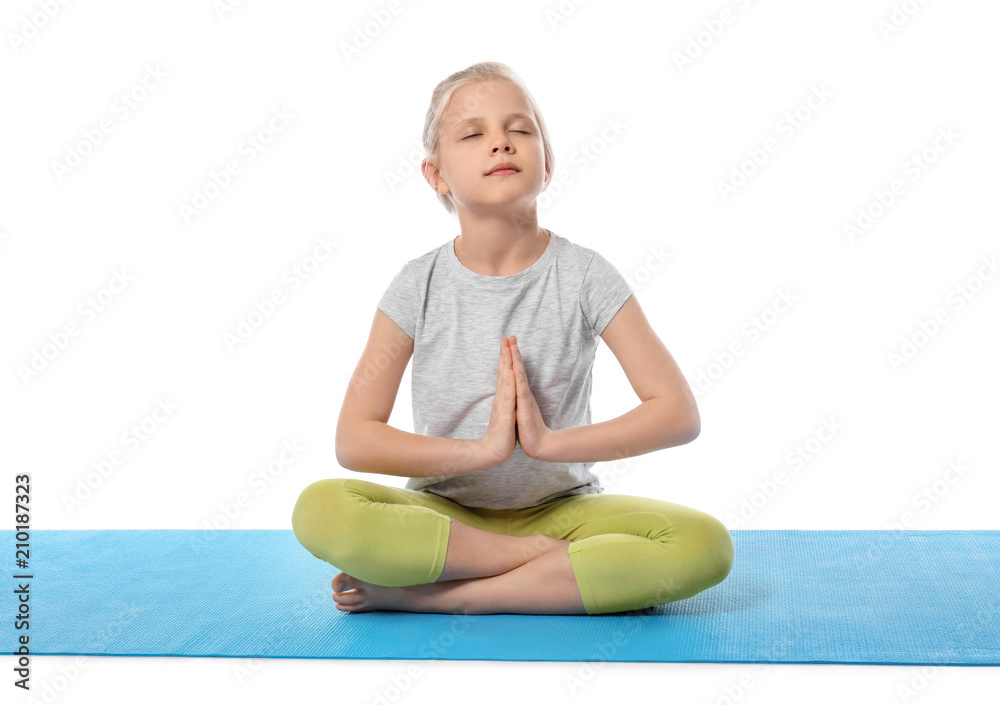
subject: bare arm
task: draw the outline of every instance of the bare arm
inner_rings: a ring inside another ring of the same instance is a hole
[[[489,468],[498,464],[485,449],[480,439],[447,439],[411,433],[388,425],[400,382],[413,350],[413,340],[385,313],[377,309],[366,347],[349,383],[337,424],[335,445],[337,461],[344,468],[358,472],[411,477],[425,477],[466,473]]]
[[[630,411],[613,419],[593,424],[564,429],[552,430],[544,448],[540,459],[550,462],[596,462],[613,460],[635,456],[666,448],[688,443],[698,435],[687,412],[678,411],[673,404],[662,398],[653,398],[643,402]]]
[[[455,439],[426,436],[401,430],[377,420],[370,420],[348,424],[344,432],[352,438],[350,442],[342,443],[339,439],[343,422],[338,424],[337,460],[344,467],[357,472],[382,474],[409,477],[425,477],[468,473],[493,467],[484,453],[479,439]]]
[[[649,324],[635,297],[631,296],[600,335],[619,361],[641,403],[629,412],[608,421],[573,428],[553,430],[542,451],[543,459],[552,462],[598,462],[634,456],[688,443],[700,434],[700,417],[693,393],[674,359]]]

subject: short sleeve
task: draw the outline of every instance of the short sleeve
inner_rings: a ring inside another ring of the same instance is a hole
[[[603,330],[633,293],[628,283],[618,270],[604,257],[596,251],[584,277],[581,293],[581,306],[585,317],[595,337],[601,335]]]
[[[407,263],[394,277],[378,303],[377,308],[381,310],[395,322],[411,339],[415,339],[415,330],[419,300],[415,279]]]

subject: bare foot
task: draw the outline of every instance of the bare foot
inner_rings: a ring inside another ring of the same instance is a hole
[[[460,614],[462,609],[455,591],[464,584],[478,579],[476,578],[444,581],[417,585],[392,587],[375,585],[356,578],[344,572],[340,572],[332,579],[333,597],[338,610],[349,612],[363,612],[383,610]],[[564,551],[571,541],[538,535],[532,537],[531,559],[546,551],[557,549]]]
[[[374,585],[358,579],[342,571],[332,579],[333,596],[338,610],[349,612],[364,612],[381,610],[427,612],[450,612],[449,606],[438,599],[447,590],[447,585],[442,583],[432,583],[419,585],[395,587]]]

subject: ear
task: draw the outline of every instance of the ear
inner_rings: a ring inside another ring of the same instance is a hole
[[[448,194],[450,190],[441,176],[440,170],[435,160],[428,158],[424,158],[421,163],[421,170],[424,177],[427,182],[436,193]]]

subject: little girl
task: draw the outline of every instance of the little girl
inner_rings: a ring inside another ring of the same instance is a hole
[[[689,597],[721,582],[730,572],[733,556],[732,536],[718,519],[697,510],[658,499],[605,493],[591,466],[691,442],[701,431],[694,396],[673,358],[652,329],[625,279],[604,256],[538,225],[535,200],[553,178],[554,160],[545,121],[523,82],[504,64],[484,61],[448,77],[434,89],[424,128],[422,173],[445,208],[459,218],[461,234],[401,267],[379,302],[365,349],[348,387],[336,429],[336,457],[341,466],[357,472],[408,477],[405,490],[354,478],[322,479],[304,488],[292,512],[293,533],[309,552],[343,570],[332,579],[336,608],[348,612],[379,610],[449,613],[601,614],[641,609]],[[592,369],[599,335],[614,353],[641,403],[634,410],[609,421],[591,425]],[[400,381],[412,355],[413,434],[388,425]]]

